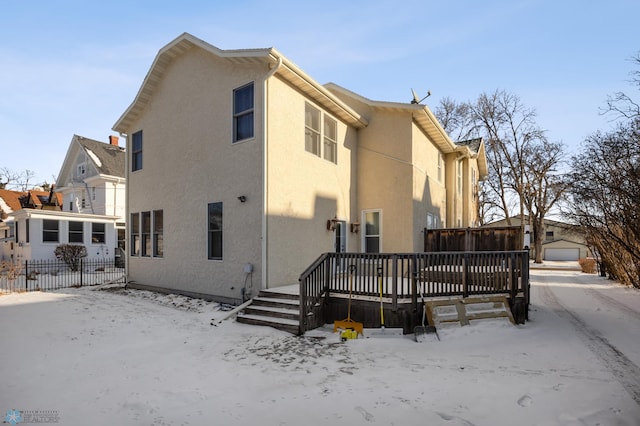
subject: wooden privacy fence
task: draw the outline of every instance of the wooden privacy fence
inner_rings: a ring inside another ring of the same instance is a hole
[[[529,262],[528,251],[412,253],[407,254],[389,253],[366,254],[362,253],[324,253],[300,277],[300,327],[302,333],[325,324],[323,308],[326,301],[331,295],[343,297],[351,292],[354,297],[361,300],[378,300],[381,291],[384,304],[394,310],[398,310],[398,304],[411,304],[411,308],[416,312],[421,293],[424,297],[485,295],[490,294],[506,294],[513,300],[521,296],[528,305]]]
[[[524,240],[522,230],[519,226],[507,226],[505,227],[467,228],[439,229],[424,229],[424,252],[475,251],[513,251],[522,249]]]

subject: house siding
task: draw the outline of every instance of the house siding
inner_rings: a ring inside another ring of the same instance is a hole
[[[128,135],[129,147],[134,133],[143,131],[142,169],[127,172],[128,214],[160,210],[164,212],[164,253],[162,258],[128,256],[129,279],[141,285],[224,299],[240,300],[242,286],[248,281],[254,285],[246,296],[256,295],[259,289],[297,283],[300,274],[323,252],[335,251],[335,233],[326,226],[334,218],[346,224],[347,251],[363,251],[364,224],[363,212],[373,210],[382,212],[382,252],[419,252],[428,212],[437,216],[442,226],[449,217],[448,204],[452,154],[445,157],[444,178],[438,179],[438,149],[457,149],[431,120],[429,112],[419,105],[374,103],[331,86],[322,87],[273,49],[222,51],[185,34],[161,50],[134,102],[113,128]],[[307,103],[337,123],[337,164],[305,150],[305,107]],[[254,82],[254,138],[232,144],[232,90]],[[223,260],[207,260],[207,203],[223,202]],[[243,268],[248,263],[253,265],[253,274],[247,277]],[[355,222],[361,223],[358,233],[349,231]]]
[[[353,184],[355,176],[357,131],[341,121],[279,78],[274,77],[269,80],[268,117],[268,169],[267,183],[268,204],[267,208],[268,234],[267,254],[269,258],[268,283],[269,287],[296,283],[301,272],[323,252],[334,251],[335,234],[327,229],[327,220],[335,218],[351,223],[358,220],[358,212],[351,209],[356,203],[356,188]],[[305,106],[306,102],[320,110],[323,117],[327,116],[337,121],[337,165],[305,150]],[[349,251],[359,251],[359,245],[355,234],[347,233]]]
[[[128,209],[131,213],[164,209],[164,256],[160,258],[130,256],[129,261],[129,279],[156,287],[176,288],[195,293],[214,294],[227,299],[241,299],[241,287],[245,281],[244,264],[254,264],[252,282],[261,283],[260,252],[262,189],[261,115],[262,111],[262,75],[265,71],[246,66],[230,67],[228,63],[198,49],[191,49],[170,65],[145,112],[132,126],[129,138],[134,131],[143,130],[143,169],[128,174]],[[254,139],[232,144],[232,96],[233,90],[254,80]],[[213,202],[223,202],[223,260],[209,260],[207,256],[207,204]],[[244,204],[237,199],[242,194],[248,199]]]

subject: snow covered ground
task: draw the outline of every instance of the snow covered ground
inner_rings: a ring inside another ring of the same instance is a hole
[[[599,277],[568,270],[532,270],[532,303],[529,323],[515,327],[505,320],[487,320],[464,327],[440,328],[441,341],[417,343],[410,337],[357,339],[341,344],[328,327],[299,338],[268,328],[239,324],[231,320],[214,327],[209,323],[225,314],[217,304],[184,298],[123,289],[104,291],[87,288],[0,296],[0,325],[2,344],[0,351],[0,417],[19,409],[25,417],[47,413],[61,425],[365,425],[525,426],[530,425],[640,426],[640,293]]]

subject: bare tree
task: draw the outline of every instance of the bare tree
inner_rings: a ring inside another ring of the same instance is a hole
[[[27,169],[22,172],[17,172],[13,171],[6,167],[2,167],[0,170],[0,189],[9,189],[22,191],[26,191],[32,187],[31,182],[35,176],[35,172]]]
[[[569,185],[566,177],[558,173],[558,166],[562,164],[564,155],[563,145],[559,143],[552,143],[542,138],[539,143],[531,146],[524,153],[523,158],[525,163],[524,174],[524,187],[522,193],[523,202],[528,214],[532,230],[536,263],[542,263],[542,251],[544,220],[554,206],[563,199]]]
[[[638,211],[640,204],[640,116],[619,125],[617,129],[608,133],[597,132],[586,139],[583,152],[572,158],[572,185],[569,194],[571,218],[583,228],[589,244],[595,248],[611,277],[615,278],[626,284],[640,288],[640,217]]]
[[[482,93],[475,102],[459,104],[447,98],[441,101],[434,113],[450,136],[465,139],[482,136],[486,147],[488,170],[488,176],[482,184],[479,196],[478,211],[482,225],[498,217],[504,217],[508,225],[512,224],[511,218],[518,214],[521,219],[521,227],[525,225],[525,212],[532,226],[537,257],[536,261],[541,262],[542,229],[545,217],[561,197],[566,187],[558,173],[558,167],[564,159],[563,144],[548,142],[544,131],[537,125],[535,110],[525,106],[517,96],[502,90],[497,90],[492,93]]]
[[[606,102],[607,106],[602,112],[613,114],[614,118],[632,119],[640,116],[640,105],[629,96],[623,92],[616,92],[612,95],[608,96]],[[629,82],[640,90],[640,68],[631,72],[632,78]],[[640,52],[636,56],[631,58],[630,60],[640,67]]]

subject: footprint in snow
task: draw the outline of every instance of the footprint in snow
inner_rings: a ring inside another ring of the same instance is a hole
[[[362,415],[365,420],[369,422],[373,421],[374,417],[371,413],[368,412],[363,408],[359,406],[355,407],[355,409]]]
[[[450,425],[471,426],[475,426],[474,424],[461,417],[449,415],[445,413],[436,412],[437,415],[444,420],[448,422],[455,422]]]
[[[532,404],[532,398],[528,395],[524,395],[520,398],[519,398],[517,402],[519,406],[524,407],[526,407]]]

